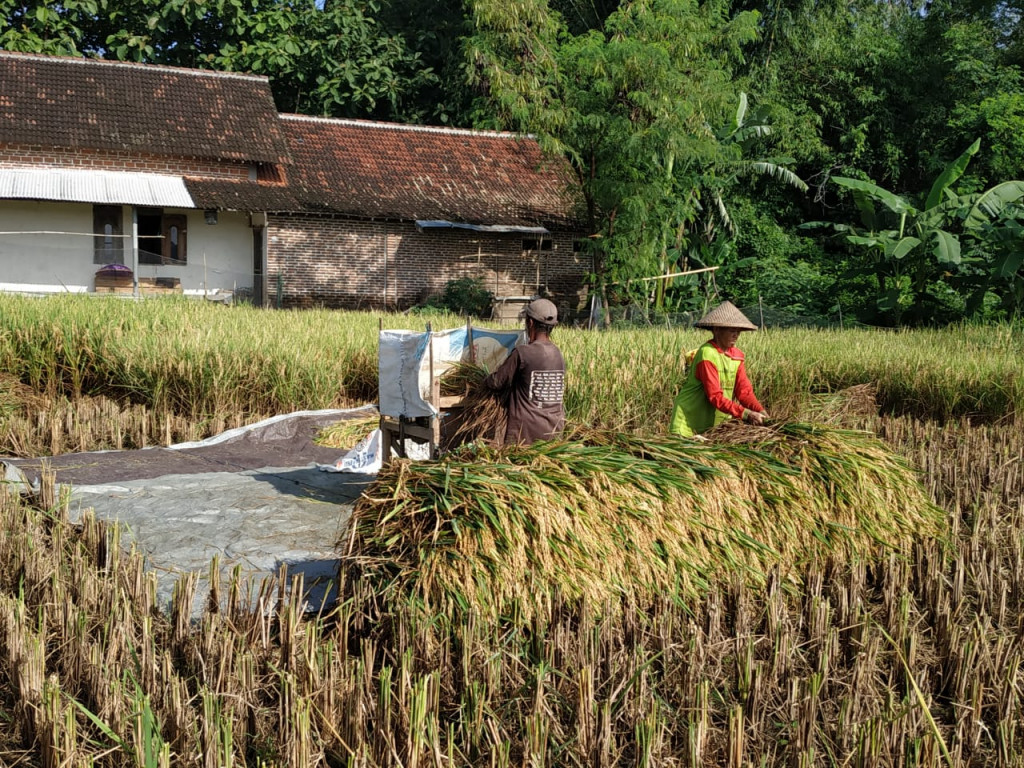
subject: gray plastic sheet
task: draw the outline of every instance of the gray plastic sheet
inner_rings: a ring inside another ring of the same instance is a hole
[[[122,542],[133,544],[145,555],[147,567],[157,573],[158,599],[164,608],[169,604],[175,583],[185,572],[199,572],[200,584],[193,607],[193,616],[199,616],[207,598],[211,561],[216,557],[222,585],[236,567],[253,583],[255,595],[262,580],[277,576],[282,563],[287,566],[289,578],[302,573],[307,610],[316,610],[332,601],[338,563],[335,546],[350,516],[353,503],[373,479],[371,475],[321,472],[318,465],[337,461],[340,450],[318,446],[312,441],[319,429],[343,419],[361,417],[377,411],[369,407],[349,410],[306,411],[280,416],[202,441],[163,448],[70,454],[40,459],[5,459],[4,475],[33,485],[46,464],[56,473],[58,483],[70,486],[72,522],[79,520],[83,511],[91,507],[97,518],[123,526]]]

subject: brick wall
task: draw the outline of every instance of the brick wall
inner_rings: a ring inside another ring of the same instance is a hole
[[[420,233],[412,222],[384,222],[298,216],[270,216],[268,232],[268,296],[273,300],[280,275],[284,307],[406,308],[442,291],[447,281],[465,277],[481,278],[489,291],[500,296],[528,296],[541,292],[551,295],[568,316],[582,308],[585,301],[584,277],[591,269],[590,261],[573,250],[574,234],[567,232],[552,232],[550,250],[523,251],[523,240],[533,238],[519,234],[495,234],[456,229],[428,229]]]
[[[104,150],[47,147],[30,145],[0,144],[0,167],[16,168],[41,167],[158,173],[172,175],[187,175],[231,179],[249,179],[249,166],[244,163],[229,161],[217,161],[129,152],[115,152]]]

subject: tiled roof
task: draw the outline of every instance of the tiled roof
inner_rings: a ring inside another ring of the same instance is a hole
[[[273,163],[287,161],[287,150],[267,79],[259,76],[75,58],[0,52],[0,142],[73,148],[144,152],[165,155]]]
[[[562,162],[545,157],[535,140],[504,133],[409,126],[362,121],[282,115],[282,124],[294,163],[289,170],[289,185],[305,209],[356,216],[410,220],[441,220],[477,224],[574,226],[575,220],[568,169]]]
[[[185,185],[197,208],[211,208],[223,210],[250,211],[295,211],[301,209],[299,204],[287,186],[281,184],[185,177]]]

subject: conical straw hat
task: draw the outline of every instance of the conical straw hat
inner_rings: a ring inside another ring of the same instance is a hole
[[[758,326],[754,324],[734,305],[728,301],[724,301],[697,322],[694,327],[707,329],[720,328],[734,328],[742,330],[757,330]]]

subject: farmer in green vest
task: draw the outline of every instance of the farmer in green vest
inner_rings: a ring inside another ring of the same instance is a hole
[[[744,366],[744,353],[735,345],[742,331],[758,329],[731,302],[725,301],[702,318],[695,327],[711,330],[713,337],[693,353],[682,389],[675,400],[669,431],[687,437],[698,435],[731,418],[741,418],[753,424],[762,425],[769,416],[755,396]]]

